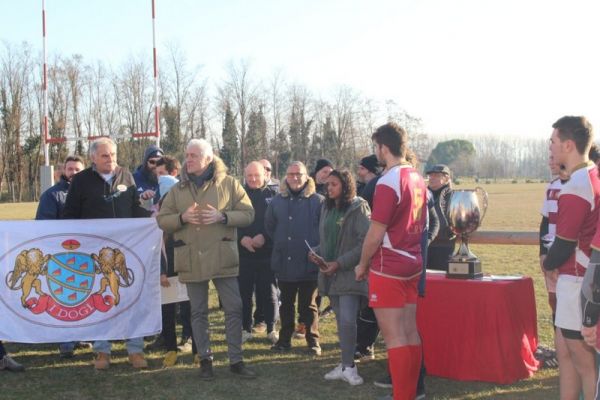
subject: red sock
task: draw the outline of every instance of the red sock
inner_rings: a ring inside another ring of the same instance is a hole
[[[415,345],[411,346],[404,346],[387,349],[389,369],[391,375],[393,387],[393,400],[414,400],[416,393],[416,389],[421,363],[422,354],[420,345]]]

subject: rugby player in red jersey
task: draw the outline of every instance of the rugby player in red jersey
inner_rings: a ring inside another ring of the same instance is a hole
[[[421,240],[426,214],[426,186],[421,176],[405,159],[408,139],[405,130],[394,123],[388,123],[378,128],[372,136],[378,161],[386,167],[376,186],[370,227],[363,244],[360,263],[355,267],[356,280],[369,279],[369,305],[373,308],[387,348],[389,368],[392,378],[394,400],[414,400],[416,392],[416,386],[422,359],[421,343],[416,324],[417,285],[422,268]]]
[[[564,337],[568,353],[566,358],[559,355],[560,399],[578,399],[582,390],[585,400],[594,399],[597,375],[595,351],[582,340],[582,318],[580,294],[584,275],[590,260],[591,248],[590,244],[595,233],[600,209],[600,180],[596,165],[588,160],[588,155],[593,139],[592,127],[585,117],[573,116],[565,116],[554,123],[550,144],[550,153],[556,163],[564,166],[571,178],[563,185],[558,198],[558,217],[556,221],[556,237],[543,263],[544,268],[558,275],[556,286],[557,302],[555,324]]]

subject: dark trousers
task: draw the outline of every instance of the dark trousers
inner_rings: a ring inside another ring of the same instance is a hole
[[[182,338],[188,338],[192,337],[191,316],[191,309],[189,301],[179,302],[179,314],[180,322],[182,326]]]
[[[252,301],[253,294],[255,294],[257,309],[260,307],[268,332],[272,332],[277,316],[277,307],[278,303],[277,294],[274,276],[270,267],[270,260],[253,260],[240,258],[240,264],[238,280],[242,302],[242,328],[250,333],[252,326],[252,310],[253,306]],[[263,322],[260,319],[255,319],[254,323]]]
[[[448,266],[449,258],[452,254],[454,250],[454,242],[450,246],[438,246],[430,245],[428,249],[427,260],[427,268],[430,269],[437,270],[448,271]]]
[[[177,351],[177,343],[176,328],[175,311],[176,303],[169,304],[162,304],[162,336],[163,336],[167,351]]]
[[[0,340],[0,359],[1,359],[6,355],[6,351],[4,347],[2,342]]]
[[[318,309],[316,304],[317,290],[317,281],[289,282],[285,282],[279,281],[279,287],[281,294],[281,305],[279,310],[280,314],[281,326],[280,337],[279,342],[284,345],[289,345],[291,342],[291,337],[294,331],[295,325],[295,301],[297,295],[298,297],[298,308],[300,316],[306,327],[306,341],[309,347],[316,345],[319,339],[318,324]]]
[[[372,350],[375,342],[379,333],[379,329],[373,309],[367,306],[360,311],[357,321],[357,339],[356,350],[362,353],[366,353]]]

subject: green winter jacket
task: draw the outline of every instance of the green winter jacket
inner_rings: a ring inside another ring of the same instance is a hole
[[[199,189],[190,179],[184,166],[182,170],[180,182],[173,187],[165,197],[157,217],[159,226],[164,232],[173,234],[175,270],[179,276],[179,280],[183,283],[208,281],[215,278],[236,277],[239,272],[239,259],[237,243],[237,228],[250,225],[254,218],[254,210],[250,200],[240,183],[234,178],[227,175],[227,168],[221,159],[215,156],[212,162],[214,173]],[[201,208],[209,204],[227,216],[227,224],[216,223],[209,225],[182,224],[180,217],[195,201]]]
[[[370,224],[370,209],[367,202],[359,197],[355,197],[343,216],[336,247],[336,261],[340,264],[340,268],[331,277],[319,272],[318,280],[319,294],[324,295],[361,295],[366,297],[368,293],[367,280],[356,282],[354,268],[360,260],[362,245]],[[322,256],[326,254],[325,223],[329,211],[324,203],[322,207],[319,226],[320,246],[316,249],[318,254]]]

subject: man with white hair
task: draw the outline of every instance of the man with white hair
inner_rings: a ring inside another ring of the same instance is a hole
[[[208,310],[208,282],[212,281],[218,292],[225,314],[226,337],[231,372],[243,378],[253,378],[257,375],[246,367],[242,359],[242,305],[237,277],[239,273],[239,260],[237,242],[237,228],[250,225],[254,218],[254,210],[246,192],[238,181],[227,174],[227,168],[222,160],[213,154],[212,146],[204,139],[191,139],[185,150],[185,164],[181,170],[180,181],[171,190],[164,200],[157,218],[160,228],[174,236],[175,269],[181,282],[186,284],[191,306],[193,335],[200,358],[200,378],[206,380],[214,379],[209,333]]]
[[[93,165],[73,176],[69,188],[63,213],[63,219],[127,218],[136,217],[146,217],[151,214],[141,207],[134,180],[132,174],[127,170],[117,165],[117,146],[110,138],[102,138],[93,142],[90,146],[90,157]],[[126,344],[130,362],[134,368],[146,368],[147,364],[143,352],[143,337],[126,339]],[[107,370],[110,365],[110,359],[111,345],[109,341],[102,340],[94,342],[94,350],[97,354],[94,365],[97,370]]]

